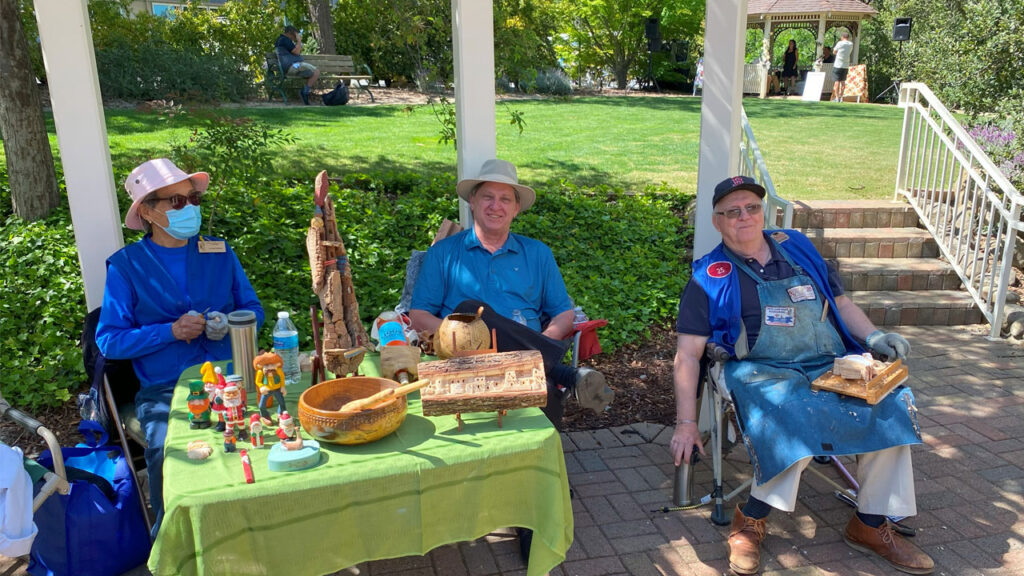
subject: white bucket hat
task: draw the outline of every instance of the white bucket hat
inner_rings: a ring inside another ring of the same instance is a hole
[[[478,185],[485,182],[494,182],[511,185],[517,191],[520,203],[520,211],[525,211],[535,202],[536,194],[532,188],[518,183],[516,168],[512,163],[498,159],[491,159],[484,162],[477,178],[473,179],[464,179],[458,182],[456,191],[460,198],[468,202],[473,192]]]
[[[191,174],[186,173],[165,157],[145,162],[134,169],[125,180],[125,188],[133,202],[125,216],[125,226],[131,229],[140,230],[144,229],[143,223],[138,213],[139,205],[145,200],[148,195],[157,190],[185,180],[191,180],[195,190],[203,194],[209,185],[209,174],[205,172],[199,172]]]

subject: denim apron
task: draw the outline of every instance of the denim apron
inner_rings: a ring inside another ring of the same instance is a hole
[[[827,317],[822,321],[824,298],[812,279],[780,249],[780,253],[794,269],[793,277],[777,280],[764,280],[730,251],[725,252],[739,270],[755,280],[762,308],[760,332],[753,348],[743,358],[727,362],[724,367],[726,382],[733,397],[744,443],[748,449],[757,482],[762,485],[803,457],[818,455],[847,455],[865,453],[900,445],[919,444],[921,440],[912,393],[909,388],[900,386],[873,407],[860,398],[842,396],[833,392],[812,390],[809,383],[831,368],[835,357],[846,353],[842,338]]]

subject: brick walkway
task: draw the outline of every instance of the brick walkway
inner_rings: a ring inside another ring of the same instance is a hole
[[[919,515],[904,522],[919,531],[914,540],[936,559],[936,573],[952,576],[1024,574],[1024,346],[986,340],[978,327],[905,327],[900,330],[911,342],[914,350],[908,362],[926,444],[914,448]],[[562,435],[570,484],[574,489],[575,538],[564,563],[551,572],[552,576],[627,575],[632,576],[729,574],[725,545],[726,528],[711,524],[707,507],[686,512],[656,513],[650,511],[670,504],[673,467],[666,447],[671,430],[658,425],[639,424],[627,427]],[[884,563],[848,548],[842,540],[842,530],[852,510],[832,496],[832,487],[806,473],[795,513],[772,513],[762,556],[764,575],[866,574],[879,575],[896,573]],[[367,563],[337,573],[344,574],[410,576],[525,575],[515,536],[501,530],[476,541],[441,547],[427,555]],[[727,491],[750,475],[745,451],[740,447],[726,457]],[[710,468],[702,464],[697,467],[697,495],[710,491]],[[6,560],[0,556],[0,574],[22,574]],[[829,465],[821,469],[838,482],[838,476]]]

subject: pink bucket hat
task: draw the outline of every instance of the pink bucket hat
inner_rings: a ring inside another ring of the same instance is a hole
[[[131,229],[144,230],[143,222],[138,214],[138,208],[141,202],[145,200],[148,195],[157,190],[185,180],[191,180],[195,190],[201,193],[205,192],[209,183],[209,174],[205,172],[187,174],[166,158],[160,158],[145,162],[137,167],[130,173],[125,182],[125,188],[132,201],[131,205],[125,217],[125,226]]]

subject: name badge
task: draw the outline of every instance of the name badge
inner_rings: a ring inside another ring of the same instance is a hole
[[[765,324],[769,326],[776,326],[791,327],[795,326],[795,311],[794,307],[778,306],[765,306]]]
[[[224,253],[226,250],[226,246],[224,241],[220,241],[198,240],[198,249],[200,253]]]
[[[793,287],[787,290],[792,302],[798,302],[816,299],[815,291],[811,285],[803,285],[799,286]]]

